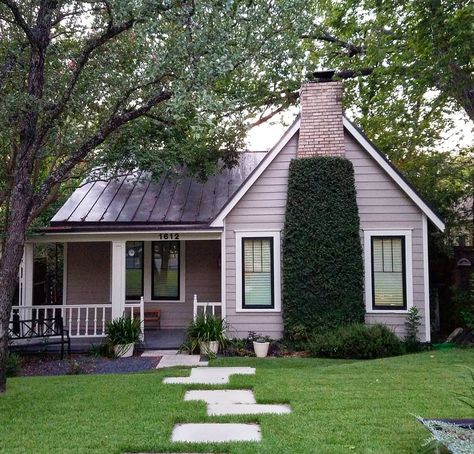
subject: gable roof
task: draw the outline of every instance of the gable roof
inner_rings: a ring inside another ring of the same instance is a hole
[[[379,150],[375,146],[363,133],[360,129],[344,116],[343,121],[344,128],[361,146],[383,169],[400,188],[420,209],[431,221],[439,230],[444,231],[445,225],[443,221],[417,191],[408,182],[394,165],[388,161],[387,157]],[[210,225],[212,227],[221,227],[225,218],[279,153],[300,128],[300,117],[298,116],[295,121],[285,133],[279,141],[269,152],[235,194],[222,208],[214,220]]]
[[[246,152],[241,154],[238,166],[231,169],[225,168],[205,182],[200,182],[193,178],[183,174],[180,178],[171,178],[170,171],[157,181],[152,181],[148,173],[142,172],[106,181],[97,181],[84,184],[73,193],[51,220],[49,230],[59,231],[64,230],[94,230],[106,228],[125,229],[150,228],[162,225],[172,225],[187,226],[194,228],[207,227],[265,156],[266,152]]]

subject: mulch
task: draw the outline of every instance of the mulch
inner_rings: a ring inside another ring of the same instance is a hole
[[[44,356],[22,356],[20,360],[21,367],[18,376],[45,376],[68,375],[91,374],[103,374],[126,373],[140,372],[155,369],[160,359],[159,357],[145,357],[135,356],[128,358],[119,358],[115,359],[100,357],[94,357],[76,354],[62,360],[52,355]]]

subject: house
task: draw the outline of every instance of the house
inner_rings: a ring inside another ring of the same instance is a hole
[[[342,112],[342,85],[334,80],[323,83],[309,83],[303,87],[301,97],[301,114],[268,153],[242,153],[239,166],[224,170],[204,183],[185,177],[178,181],[164,176],[158,181],[151,181],[145,173],[106,182],[92,182],[77,189],[52,219],[49,226],[42,234],[28,239],[22,266],[18,311],[37,317],[60,311],[73,338],[102,337],[106,321],[125,313],[144,318],[149,311],[160,310],[162,332],[182,331],[198,311],[206,310],[226,318],[231,326],[230,335],[245,338],[250,330],[278,338],[282,337],[281,262],[281,246],[285,215],[289,163],[293,159],[321,154],[344,155],[354,166],[365,268],[366,323],[386,323],[402,336],[407,311],[415,305],[422,316],[421,341],[430,341],[428,246],[428,223],[443,231],[444,223],[391,164]],[[36,292],[43,296],[35,297],[35,250],[46,244],[53,244],[63,249],[61,270],[62,289],[55,300],[48,297],[51,292]],[[384,255],[392,258],[385,263],[373,258]],[[146,320],[144,328],[149,328],[153,322]]]

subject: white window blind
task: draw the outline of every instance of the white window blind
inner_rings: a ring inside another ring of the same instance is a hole
[[[273,238],[243,238],[243,269],[244,307],[273,307],[273,259],[272,255],[273,243]]]
[[[372,237],[372,262],[373,284],[373,303],[374,307],[405,307],[406,303],[405,298],[404,240],[404,237]]]

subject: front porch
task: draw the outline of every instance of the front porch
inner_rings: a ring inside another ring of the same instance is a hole
[[[43,319],[62,317],[64,325],[71,337],[73,350],[86,349],[106,336],[106,326],[109,321],[123,315],[139,318],[143,327],[143,346],[147,349],[166,349],[177,348],[183,341],[186,328],[200,310],[224,317],[222,283],[222,255],[221,232],[190,233],[186,232],[158,232],[154,233],[112,235],[88,234],[45,235],[31,240],[27,243],[20,272],[18,295],[12,311],[12,320],[32,320],[39,325]],[[159,314],[159,319],[148,316]]]

